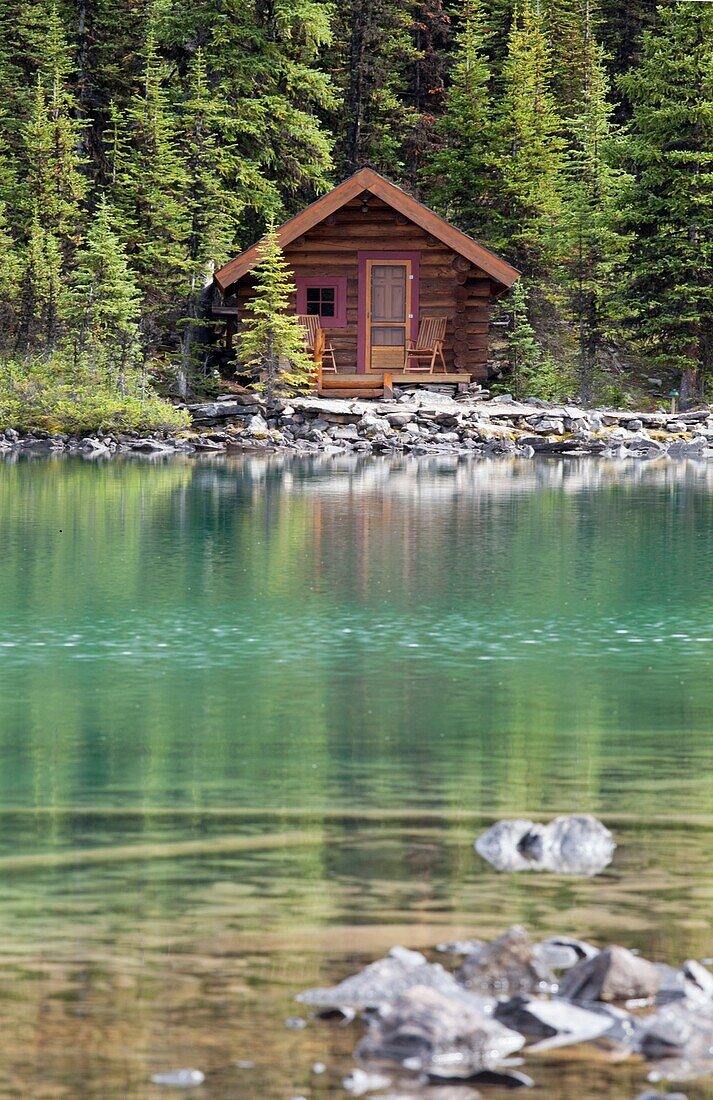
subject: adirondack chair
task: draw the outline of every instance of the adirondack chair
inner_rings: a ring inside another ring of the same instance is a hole
[[[420,321],[417,339],[408,339],[405,351],[404,372],[424,372],[433,373],[436,360],[439,357],[445,373],[446,369],[443,353],[443,344],[445,337],[447,322],[447,317],[435,317],[423,316]]]
[[[303,314],[297,315],[298,321],[305,327],[305,347],[314,354],[317,347],[319,334],[325,337],[324,332],[321,328],[318,316],[314,315]],[[337,373],[336,361],[332,345],[327,343],[326,339],[322,340],[322,371]]]

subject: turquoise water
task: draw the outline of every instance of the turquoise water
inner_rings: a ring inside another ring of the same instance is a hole
[[[344,974],[397,941],[424,948],[455,935],[493,934],[517,919],[533,928],[622,940],[662,959],[711,955],[713,780],[713,472],[698,464],[351,458],[296,460],[277,457],[156,461],[22,460],[0,464],[0,943],[6,986],[0,1009],[7,1047],[0,1097],[158,1097],[149,1075],[176,1065],[197,1065],[209,1074],[203,1096],[337,1097],[356,1033],[322,1026],[294,1032],[284,1028],[296,990]],[[576,810],[601,813],[621,841],[613,868],[600,880],[502,878],[484,866],[470,849],[477,831],[498,816]],[[646,1077],[642,1066],[587,1065],[587,1095],[625,1099]],[[582,1065],[543,1062],[533,1095],[580,1100]],[[316,1059],[329,1071],[316,1081],[308,1069]],[[713,1096],[699,1083],[689,1096]]]

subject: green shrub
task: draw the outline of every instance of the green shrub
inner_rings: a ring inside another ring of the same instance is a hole
[[[40,429],[52,432],[79,435],[98,431],[115,432],[131,430],[142,431],[173,431],[188,428],[191,422],[186,412],[173,407],[158,396],[139,371],[127,372],[120,380],[103,370],[91,369],[84,363],[73,363],[65,355],[57,354],[48,359],[8,360],[0,364],[0,426],[24,430]]]

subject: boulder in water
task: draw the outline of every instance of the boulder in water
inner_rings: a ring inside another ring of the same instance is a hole
[[[496,1005],[494,1016],[497,1020],[530,1039],[542,1039],[551,1041],[542,1045],[541,1050],[593,1040],[608,1031],[614,1020],[558,999],[546,1000],[536,999],[526,995],[518,995]]]
[[[523,819],[514,819],[498,822],[478,837],[474,845],[477,852],[497,870],[508,872],[525,870],[589,876],[599,873],[610,863],[616,846],[611,833],[598,819],[588,814],[558,816],[546,825]]]
[[[557,982],[554,976],[539,958],[526,931],[521,926],[514,926],[497,938],[465,958],[457,974],[458,980],[470,990],[485,996],[507,997],[519,993],[548,993],[557,991]]]
[[[460,999],[450,997],[428,986],[414,986],[370,1020],[368,1033],[356,1049],[360,1058],[372,1058],[408,1063],[409,1068],[421,1068],[427,1071],[444,1066],[470,1072],[495,1066],[524,1045],[523,1037]]]
[[[612,946],[594,956],[577,964],[561,979],[559,995],[567,1000],[612,1002],[652,998],[659,990],[661,983],[661,974],[654,964],[619,946]]]
[[[454,977],[439,964],[430,964],[421,953],[395,947],[383,958],[367,966],[363,970],[332,987],[310,989],[298,995],[296,999],[301,1003],[321,1009],[357,1010],[361,1011],[388,1003],[396,999],[414,986],[426,986],[462,1000],[464,992]],[[492,1010],[492,1004],[482,999],[472,998],[472,1005],[484,1011]]]

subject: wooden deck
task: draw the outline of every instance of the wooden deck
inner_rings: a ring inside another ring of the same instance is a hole
[[[394,385],[400,387],[426,385],[453,385],[463,387],[470,383],[470,376],[465,373],[388,372],[384,371],[365,374],[320,372],[317,392],[321,395],[368,398],[373,397],[392,397]]]

